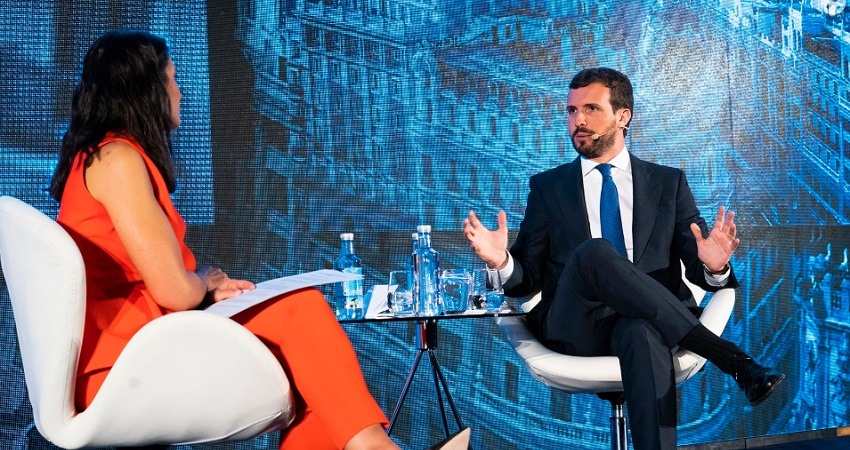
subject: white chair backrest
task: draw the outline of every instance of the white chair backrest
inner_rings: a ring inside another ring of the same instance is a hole
[[[27,386],[36,424],[47,439],[51,439],[52,430],[61,429],[63,423],[73,418],[76,413],[73,404],[73,385],[82,336],[85,308],[85,274],[83,261],[75,242],[59,224],[31,206],[12,197],[4,196],[0,198],[0,261],[11,299]]]

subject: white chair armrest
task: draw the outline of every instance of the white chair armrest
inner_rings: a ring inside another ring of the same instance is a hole
[[[516,303],[520,306],[522,311],[529,312],[542,300],[542,295],[539,291],[534,294],[519,298],[516,299]]]
[[[537,340],[527,325],[524,317],[517,316],[497,317],[496,322],[508,343],[519,355],[529,372],[538,380],[551,387],[568,392],[606,392],[623,390],[618,358],[613,356],[581,357],[557,353],[547,348]],[[700,317],[700,322],[717,335],[721,334],[731,315],[736,294],[733,289],[723,289],[714,294]],[[700,370],[705,363],[705,359],[689,351],[679,350],[674,355],[673,360],[677,383],[688,379]]]
[[[288,426],[294,418],[294,410],[289,382],[281,366],[269,350],[249,331],[232,320],[201,311],[185,311],[166,315],[149,323],[136,334],[122,352],[89,408],[75,417],[66,429],[67,435],[54,443],[67,447],[124,445],[135,442],[185,443],[243,439],[274,429]],[[186,417],[193,417],[188,427]],[[145,423],[145,427],[138,427],[137,423]]]
[[[527,325],[524,317],[517,316],[497,317],[496,322],[509,344],[520,356],[529,372],[538,380],[551,387],[569,392],[597,392],[622,390],[622,386],[618,358],[613,356],[595,357],[579,357],[557,353],[547,348],[535,338]]]
[[[700,322],[715,334],[720,336],[727,324],[731,316],[735,301],[735,289],[727,288],[718,291],[712,295],[700,318]]]

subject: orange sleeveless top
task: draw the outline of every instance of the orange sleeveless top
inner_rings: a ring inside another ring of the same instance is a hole
[[[102,205],[91,196],[85,184],[85,155],[79,154],[74,162],[63,193],[57,220],[69,233],[80,249],[85,265],[87,295],[84,332],[77,374],[79,387],[86,382],[89,376],[109,370],[131,337],[146,323],[169,312],[155,302],[123,245],[107,212]],[[115,141],[125,142],[137,150],[144,160],[157,201],[168,218],[180,245],[185,268],[194,271],[196,267],[195,257],[184,242],[186,225],[172,203],[166,184],[159,171],[134,138],[109,132],[98,148]]]

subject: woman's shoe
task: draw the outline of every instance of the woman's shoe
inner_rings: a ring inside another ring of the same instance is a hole
[[[444,440],[433,446],[427,448],[426,450],[468,450],[471,433],[471,429],[467,427],[455,434],[450,436]]]

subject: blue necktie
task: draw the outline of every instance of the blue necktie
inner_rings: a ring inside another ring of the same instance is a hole
[[[624,257],[628,257],[625,245],[624,237],[619,205],[617,188],[611,175],[611,164],[600,164],[596,166],[603,178],[600,203],[600,217],[602,237],[611,243],[618,252]]]

